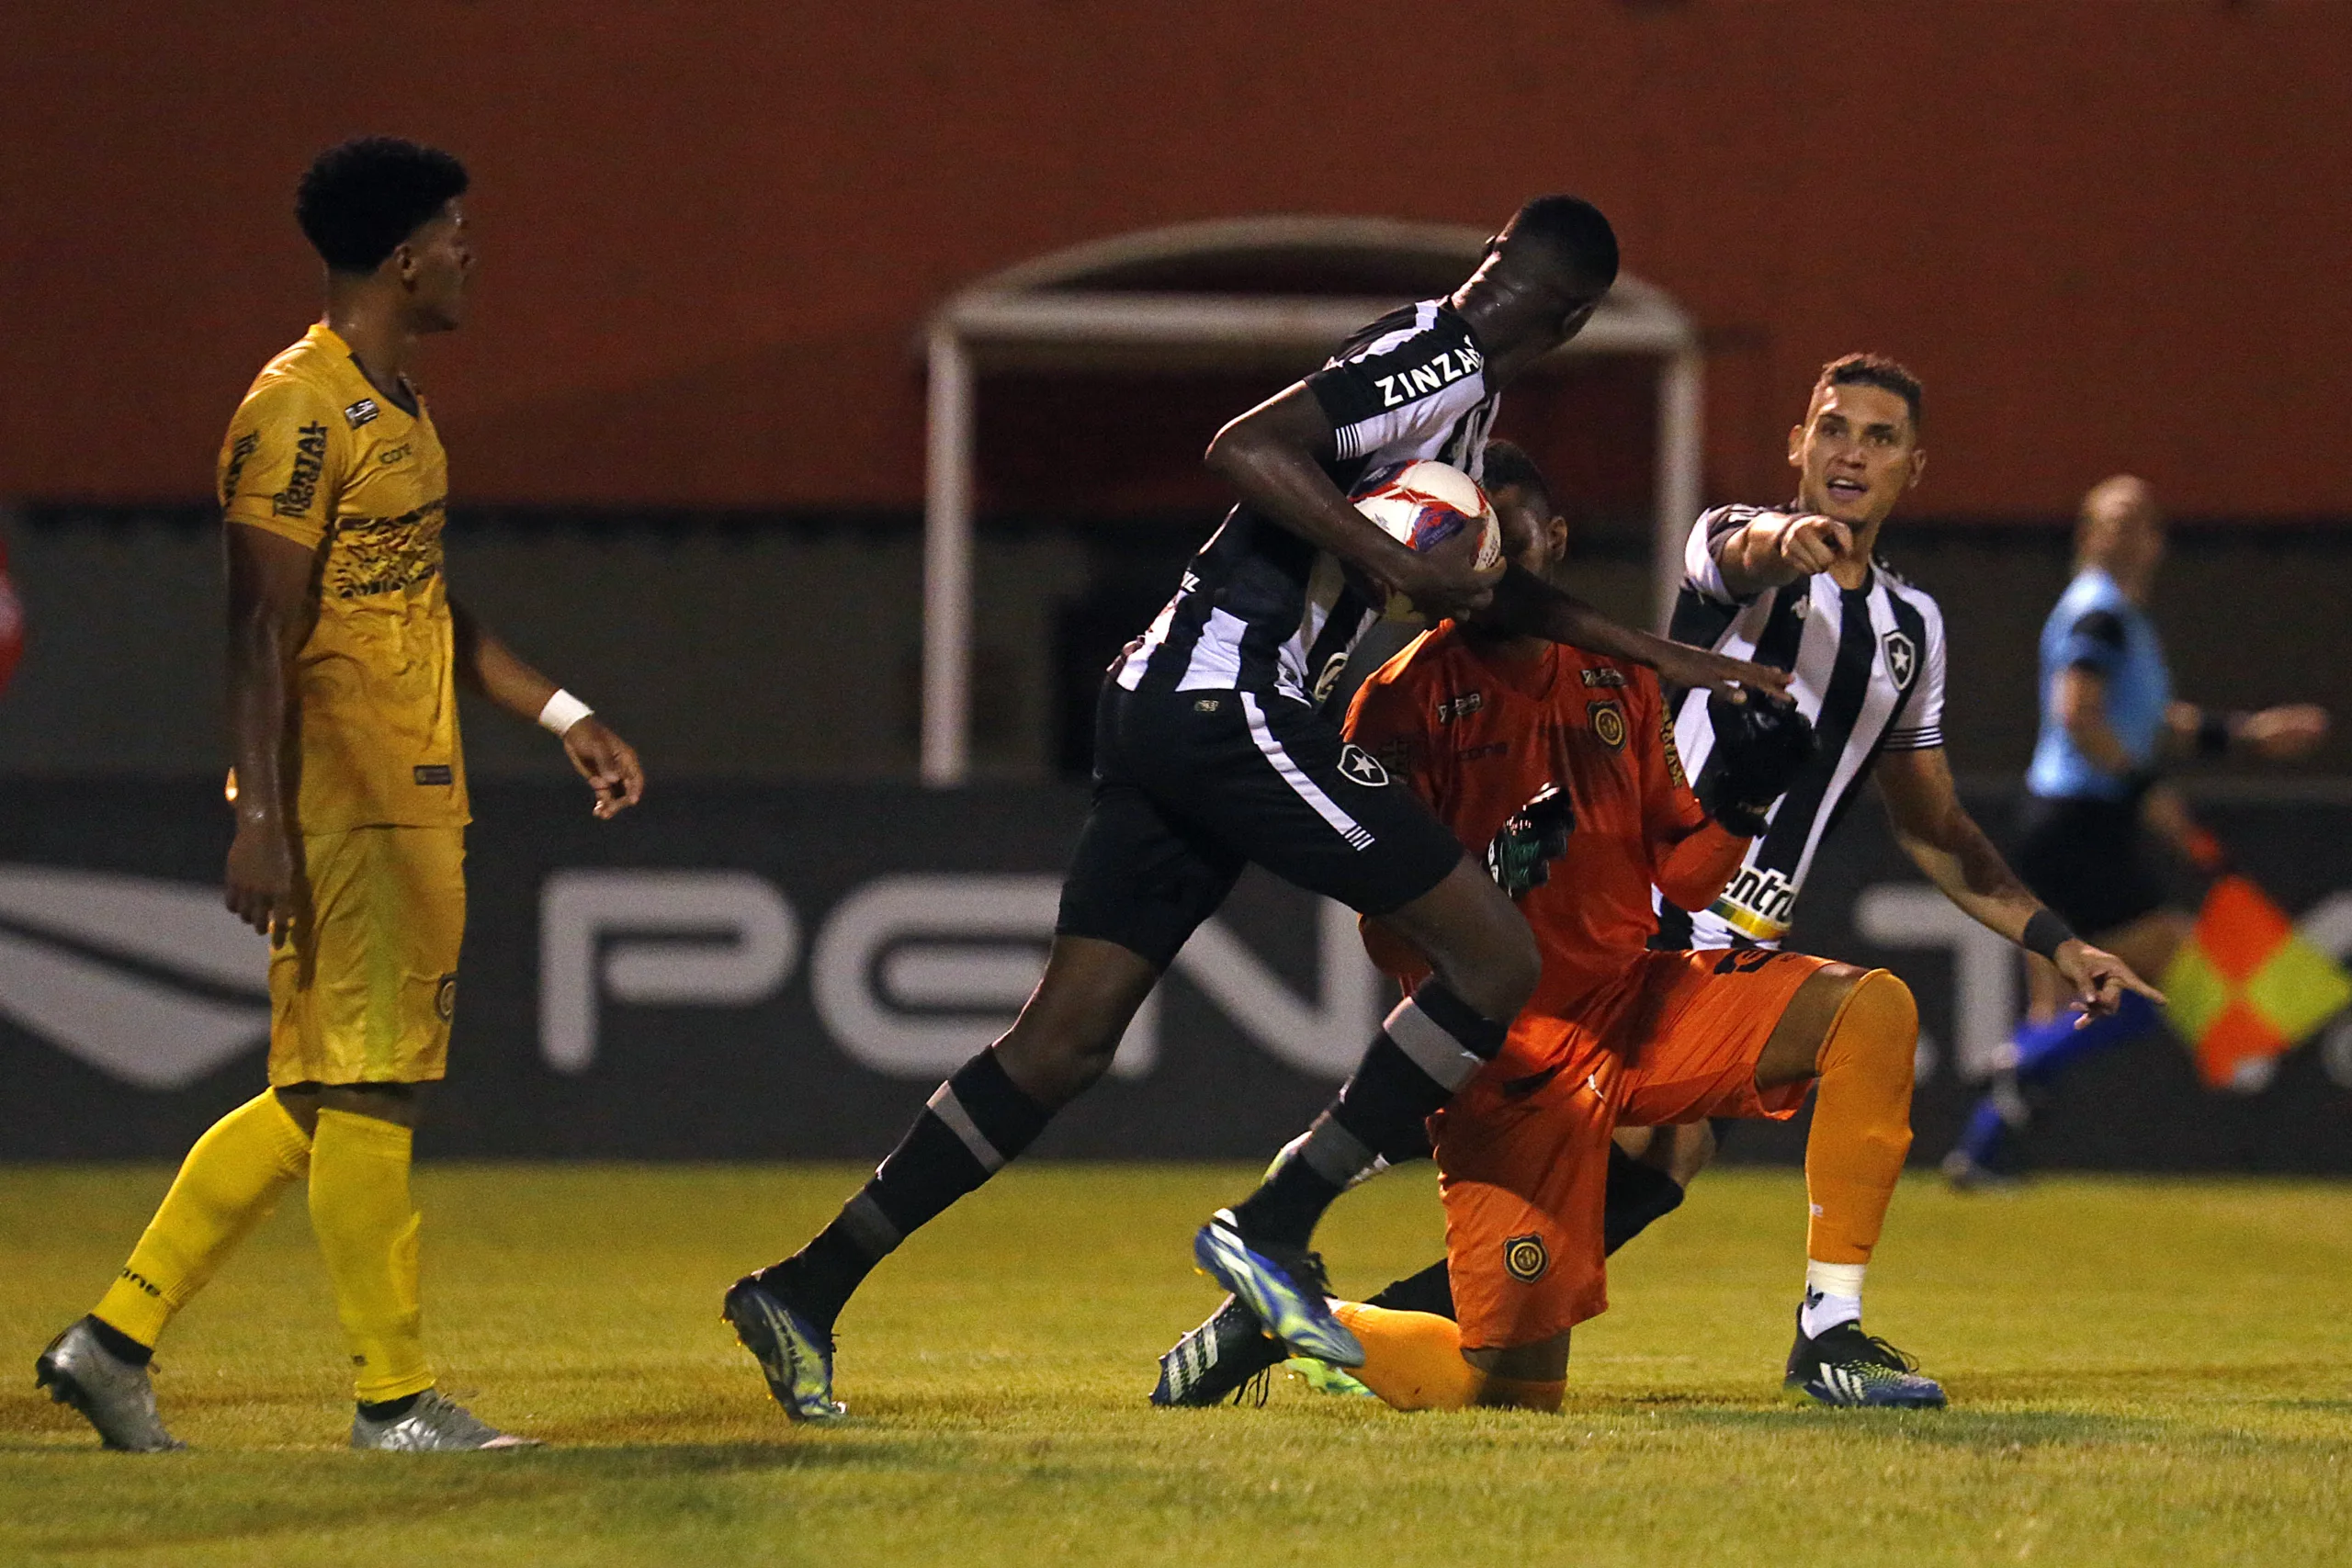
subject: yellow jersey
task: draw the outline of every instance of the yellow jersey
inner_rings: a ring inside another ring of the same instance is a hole
[[[237,410],[218,458],[218,491],[227,525],[255,526],[289,539],[316,554],[317,624],[296,660],[300,773],[292,801],[300,832],[314,835],[371,825],[458,827],[469,817],[456,700],[454,629],[446,592],[442,541],[447,499],[447,457],[421,400],[413,417],[376,389],[341,338],[322,322],[265,366]]]

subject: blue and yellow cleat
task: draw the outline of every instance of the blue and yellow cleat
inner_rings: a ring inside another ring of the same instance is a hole
[[[846,1407],[831,1398],[833,1341],[831,1334],[818,1329],[757,1273],[741,1278],[725,1295],[722,1314],[743,1347],[756,1358],[773,1395],[793,1421],[822,1424],[843,1419]]]
[[[1328,1287],[1319,1258],[1311,1251],[1254,1247],[1242,1237],[1232,1212],[1221,1209],[1195,1233],[1193,1249],[1196,1263],[1239,1300],[1272,1337],[1295,1353],[1349,1369],[1363,1364],[1364,1351],[1354,1335],[1332,1314],[1327,1301]]]
[[[1918,1363],[1883,1339],[1863,1334],[1858,1322],[1849,1322],[1829,1326],[1816,1337],[1807,1337],[1800,1326],[1784,1377],[1784,1389],[1792,1399],[1809,1399],[1828,1406],[1917,1409],[1941,1409],[1948,1404],[1941,1385],[1918,1372]]]

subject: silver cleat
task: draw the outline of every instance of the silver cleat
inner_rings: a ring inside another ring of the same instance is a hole
[[[423,1392],[406,1415],[389,1420],[372,1420],[363,1413],[355,1415],[350,1445],[354,1450],[419,1452],[504,1450],[538,1446],[538,1440],[497,1431],[438,1391],[430,1388]]]
[[[187,1445],[172,1436],[160,1420],[148,1367],[122,1361],[105,1349],[85,1317],[56,1337],[36,1360],[36,1382],[54,1402],[70,1405],[93,1424],[107,1449],[132,1452],[158,1452],[184,1450]]]

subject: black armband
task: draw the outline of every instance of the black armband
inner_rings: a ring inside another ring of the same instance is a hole
[[[2238,725],[2238,715],[2211,708],[2200,708],[2199,723],[2196,729],[2194,746],[2195,753],[2201,757],[2216,757],[2225,754],[2232,745]]]
[[[2024,949],[2053,962],[2057,951],[2065,942],[2075,939],[2075,935],[2064,919],[2046,907],[2037,910],[2027,923],[2018,941]]]

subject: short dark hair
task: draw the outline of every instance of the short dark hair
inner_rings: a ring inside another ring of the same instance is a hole
[[[1620,264],[1618,243],[1609,220],[1595,206],[1576,197],[1557,194],[1538,197],[1524,203],[1506,226],[1499,241],[1513,247],[1531,243],[1544,249],[1572,276],[1580,290],[1596,296],[1606,291],[1615,280]]]
[[[1555,502],[1545,477],[1531,456],[1521,447],[1508,440],[1492,440],[1486,446],[1483,469],[1483,487],[1490,493],[1502,488],[1516,488],[1539,500],[1544,509],[1555,508]]]
[[[1892,356],[1873,353],[1851,353],[1825,364],[1814,388],[1814,396],[1833,386],[1862,385],[1875,387],[1899,396],[1905,401],[1915,435],[1923,429],[1923,387],[1916,376]]]
[[[470,181],[462,163],[446,152],[399,138],[368,137],[345,141],[317,155],[302,177],[297,192],[296,217],[304,234],[329,267],[341,273],[372,273],[413,232],[437,216],[449,200],[465,193]]]

